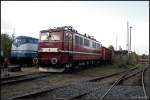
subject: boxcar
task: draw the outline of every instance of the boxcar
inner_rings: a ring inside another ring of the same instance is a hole
[[[102,62],[107,63],[111,63],[112,59],[112,50],[109,49],[105,47],[103,47],[101,48],[102,56]]]

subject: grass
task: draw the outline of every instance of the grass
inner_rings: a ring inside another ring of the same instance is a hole
[[[84,76],[87,77],[85,76],[90,77],[97,77],[105,75],[107,75],[118,72],[122,71],[126,69],[125,67],[121,68],[120,68],[116,65],[98,65],[98,66],[87,68],[89,69],[82,70],[76,73],[76,74],[80,76]]]

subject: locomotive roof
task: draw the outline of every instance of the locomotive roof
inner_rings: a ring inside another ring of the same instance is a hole
[[[95,41],[98,42],[100,41],[98,41],[94,38],[88,35],[89,34],[84,34],[84,35],[80,33],[78,33],[78,31],[74,29],[70,26],[65,26],[63,27],[58,27],[51,29],[51,28],[46,30],[42,30],[39,32],[43,33],[41,32],[54,31],[70,31],[83,36],[90,39]]]
[[[21,38],[27,38],[39,40],[37,38],[26,36],[18,36],[14,39]]]

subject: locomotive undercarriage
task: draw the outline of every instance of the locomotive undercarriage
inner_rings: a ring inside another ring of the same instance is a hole
[[[51,62],[49,61],[40,62],[39,69],[39,71],[48,72],[59,72],[70,71],[70,70],[82,68],[89,67],[89,65],[95,65],[100,63],[100,61],[98,60],[90,60],[86,61],[77,61],[61,64],[58,60],[57,64],[51,64]]]
[[[26,65],[24,64],[28,65],[32,65],[33,64],[32,60],[33,62],[33,58],[29,57],[19,57],[21,58],[17,57],[13,57],[15,58],[10,58],[10,63],[13,64]]]
[[[59,60],[57,63],[53,64],[50,62],[52,61],[46,60],[42,61],[39,61],[39,71],[46,72],[62,72],[66,69],[65,68],[64,64],[60,64]]]

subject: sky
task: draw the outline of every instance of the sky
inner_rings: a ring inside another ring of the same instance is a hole
[[[29,36],[39,38],[39,31],[42,30],[51,28],[55,27],[66,26],[73,26],[79,33],[83,34],[85,33],[91,36],[94,36],[96,40],[100,41],[104,47],[108,47],[109,45],[113,45],[115,49],[119,50],[119,45],[124,50],[126,50],[127,38],[127,21],[129,22],[129,26],[132,26],[131,35],[132,33],[131,50],[136,52],[138,54],[149,54],[149,1],[1,1],[1,33],[7,33],[10,35],[14,32],[16,37],[22,35]],[[117,39],[117,49],[116,46],[116,37]]]

